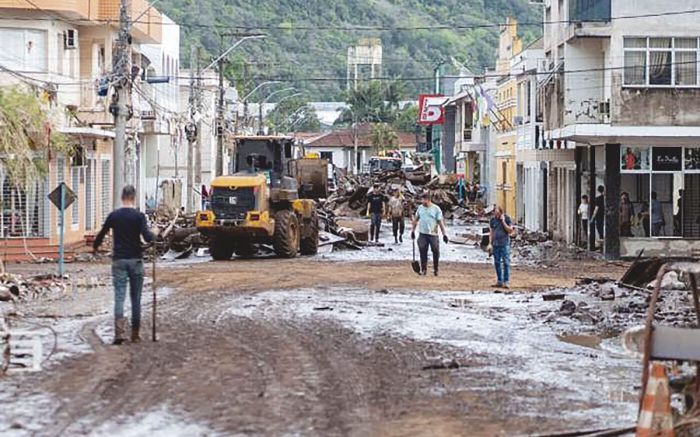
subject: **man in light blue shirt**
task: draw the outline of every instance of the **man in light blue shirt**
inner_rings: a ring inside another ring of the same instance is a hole
[[[415,241],[416,237],[415,231],[417,227],[419,232],[418,243],[420,258],[421,275],[426,275],[427,271],[428,253],[428,247],[432,251],[434,271],[434,275],[438,276],[439,258],[439,241],[438,226],[443,233],[443,241],[447,244],[449,241],[447,235],[442,211],[438,206],[433,204],[428,193],[420,195],[421,204],[417,209],[413,218],[411,238]]]

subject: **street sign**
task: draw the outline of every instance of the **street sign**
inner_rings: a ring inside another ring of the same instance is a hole
[[[59,209],[60,215],[59,253],[59,276],[64,277],[64,262],[65,248],[64,244],[65,224],[65,211],[70,205],[74,203],[77,198],[76,194],[62,181],[48,196],[51,202]]]
[[[62,181],[48,196],[51,202],[60,210],[61,208],[61,187],[63,187],[64,198],[63,207],[65,209],[72,205],[77,198],[74,192]]]

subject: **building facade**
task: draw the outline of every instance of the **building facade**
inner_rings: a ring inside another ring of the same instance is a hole
[[[700,248],[700,114],[698,106],[700,39],[696,16],[688,11],[700,9],[700,0],[674,2],[607,0],[592,1],[558,0],[545,2],[545,52],[553,74],[543,88],[545,103],[545,128],[548,141],[567,152],[567,160],[552,161],[553,166],[559,165],[558,182],[560,188],[552,200],[562,207],[563,215],[556,214],[561,221],[551,224],[562,234],[576,234],[581,227],[576,217],[576,200],[580,195],[597,196],[599,185],[605,189],[604,207],[599,218],[602,235],[590,229],[579,230],[583,234],[588,231],[589,248],[601,245],[607,258],[634,257],[644,248],[646,255],[689,256]],[[623,194],[629,201],[621,202]]]
[[[74,149],[70,155],[48,154],[48,174],[33,192],[21,193],[3,177],[0,203],[4,206],[0,225],[2,253],[6,260],[19,260],[55,256],[59,237],[59,213],[47,200],[47,194],[63,181],[77,195],[77,199],[65,212],[65,241],[69,246],[84,243],[86,234],[94,233],[112,208],[112,170],[113,118],[109,111],[110,88],[108,75],[112,70],[112,49],[117,38],[117,27],[113,24],[119,21],[119,0],[66,1],[36,0],[34,6],[10,0],[0,0],[0,34],[6,46],[0,55],[0,87],[17,87],[46,94],[46,111],[52,129],[64,134]],[[130,3],[130,16],[137,16],[143,13],[145,18],[132,27],[134,66],[141,67],[140,56],[142,44],[159,44],[161,40],[161,14],[144,1],[137,0]],[[140,117],[134,118],[130,145],[136,146],[136,132],[140,125]],[[27,239],[31,254],[15,242]],[[24,217],[23,230],[17,227],[17,217]]]
[[[518,29],[516,20],[509,18],[500,31],[499,49],[496,67],[496,72],[500,77],[498,81],[496,93],[496,102],[499,112],[503,115],[503,119],[498,121],[500,126],[496,141],[496,160],[495,203],[503,207],[505,212],[513,217],[517,217],[516,198],[517,191],[516,168],[516,132],[514,126],[517,109],[517,79],[511,75],[511,63],[514,57],[522,52],[522,43],[517,33]]]

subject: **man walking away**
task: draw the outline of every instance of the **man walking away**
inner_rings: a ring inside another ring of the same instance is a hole
[[[446,229],[442,212],[440,208],[432,203],[429,194],[425,193],[420,196],[421,204],[417,209],[412,222],[412,230],[411,237],[414,241],[416,237],[415,232],[417,227],[419,232],[418,243],[420,257],[421,275],[426,275],[427,271],[428,251],[428,247],[432,251],[434,271],[434,275],[438,277],[439,263],[439,247],[438,226],[442,232],[444,244],[448,244],[449,240],[447,236]]]
[[[599,239],[604,241],[604,233],[605,211],[605,187],[601,185],[597,187],[598,194],[594,201],[594,208],[591,219],[594,225],[595,229],[590,230],[592,231],[597,230]]]
[[[140,342],[141,298],[144,276],[143,254],[140,237],[149,243],[153,241],[154,236],[147,226],[145,215],[135,209],[135,202],[136,192],[134,186],[128,185],[122,190],[122,207],[110,213],[94,242],[93,248],[96,252],[107,234],[111,229],[113,233],[112,276],[113,275],[115,331],[113,344],[118,345],[125,341],[126,321],[124,317],[124,305],[126,294],[127,281],[129,286],[132,316],[131,325],[131,342]]]
[[[493,254],[497,280],[495,287],[508,289],[510,284],[510,252],[511,236],[514,232],[513,225],[511,218],[503,212],[503,208],[497,205],[494,211],[494,216],[490,221],[490,238],[491,250]]]
[[[382,222],[382,218],[385,212],[385,206],[386,198],[380,191],[379,184],[375,184],[371,193],[367,196],[368,200],[368,204],[367,215],[371,218],[370,233],[370,241],[378,242]]]
[[[404,216],[405,218],[404,199],[400,190],[398,188],[395,192],[393,197],[388,201],[388,214],[390,215],[392,222],[392,229],[395,243],[403,242],[403,236],[405,228],[405,223]]]

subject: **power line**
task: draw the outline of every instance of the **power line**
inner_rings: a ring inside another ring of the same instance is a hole
[[[299,26],[289,25],[233,25],[215,24],[181,23],[145,20],[133,20],[131,24],[159,25],[164,26],[178,26],[184,28],[215,29],[224,30],[243,30],[247,31],[256,30],[303,31],[405,31],[428,30],[468,30],[514,26],[514,23],[492,22],[465,24],[445,24],[437,23],[432,25],[408,26],[360,25],[336,26],[313,25],[307,24]],[[526,21],[517,23],[518,26],[538,26],[564,24],[578,24],[583,22],[592,23],[608,23],[614,21],[650,18],[659,18],[682,15],[699,14],[700,9],[685,10],[611,17],[606,20],[558,20],[530,22]],[[58,16],[52,16],[52,18],[32,17],[14,17],[8,19],[20,21],[38,21],[45,20],[52,21],[56,20],[71,23],[89,23],[118,24],[119,20],[109,19],[94,19],[82,18],[68,19]],[[51,13],[37,6],[28,0],[24,0],[31,4],[37,9],[51,16]]]

